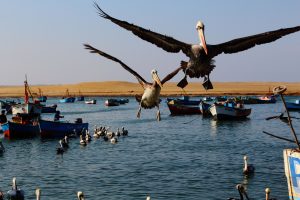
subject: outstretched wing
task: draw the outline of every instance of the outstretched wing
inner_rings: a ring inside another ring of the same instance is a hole
[[[191,47],[191,45],[177,40],[171,37],[157,33],[154,32],[150,30],[147,30],[143,28],[133,24],[127,23],[129,22],[119,20],[110,16],[106,13],[99,7],[97,3],[93,3],[98,11],[99,16],[109,20],[123,28],[131,32],[142,39],[147,41],[159,47],[168,52],[174,53],[178,53],[181,49],[188,57],[190,55]]]
[[[144,84],[149,84],[148,82],[143,79],[140,75],[125,64],[120,60],[108,54],[97,49],[93,47],[88,44],[84,44],[85,48],[86,49],[90,50],[90,53],[96,53],[107,58],[108,59],[112,60],[119,63],[123,68],[135,76],[140,84],[144,87]]]
[[[224,53],[228,54],[235,53],[249,49],[257,45],[269,43],[281,38],[282,37],[289,34],[296,32],[300,30],[300,26],[295,26],[297,27],[285,28],[276,30],[250,36],[236,39],[223,43],[216,45],[209,45],[208,48],[209,55],[211,58],[216,56],[219,54]]]

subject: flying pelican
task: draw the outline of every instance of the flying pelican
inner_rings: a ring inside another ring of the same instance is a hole
[[[183,67],[181,66],[171,73],[169,74],[161,81],[160,80],[158,76],[157,72],[155,69],[151,71],[153,82],[154,83],[149,83],[136,72],[129,67],[120,60],[112,56],[93,47],[87,44],[84,44],[85,48],[89,50],[90,50],[91,53],[96,53],[109,59],[119,63],[123,68],[135,76],[143,88],[144,92],[141,99],[140,104],[137,115],[138,118],[140,118],[141,108],[150,109],[154,107],[157,107],[158,109],[156,117],[159,122],[160,120],[159,101],[159,97],[161,89],[164,83],[168,81],[176,75]]]
[[[147,41],[168,52],[173,53],[177,53],[181,51],[191,60],[187,61],[181,61],[181,65],[185,66],[184,70],[185,74],[184,78],[176,85],[183,88],[188,84],[187,77],[194,78],[204,77],[203,85],[206,90],[213,89],[212,83],[210,81],[209,76],[211,72],[215,67],[213,58],[222,53],[228,54],[235,53],[249,49],[257,45],[268,43],[272,42],[286,35],[296,32],[300,30],[300,26],[288,28],[280,29],[273,31],[267,32],[245,37],[235,39],[227,42],[214,45],[210,45],[206,44],[204,32],[204,24],[200,21],[197,22],[196,27],[199,36],[200,42],[199,44],[191,44],[180,41],[168,36],[154,32],[130,23],[112,17],[106,13],[95,2],[95,6],[100,16],[111,21],[121,27],[129,31],[140,38]]]

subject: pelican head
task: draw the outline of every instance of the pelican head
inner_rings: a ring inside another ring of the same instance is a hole
[[[208,53],[207,46],[206,47],[206,42],[204,34],[204,24],[200,21],[198,21],[196,25],[196,28],[198,32],[200,41],[201,41],[201,44],[207,56]]]
[[[161,87],[163,87],[161,82],[158,76],[157,71],[158,70],[153,69],[151,72],[152,77],[153,81],[154,81]]]
[[[245,154],[244,159],[246,162],[248,159],[248,158]]]
[[[13,177],[12,182],[12,188],[15,190],[17,190],[16,177]]]

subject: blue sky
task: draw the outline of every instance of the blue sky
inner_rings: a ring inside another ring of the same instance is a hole
[[[189,59],[182,53],[173,54],[166,52],[147,42],[140,39],[129,32],[98,16],[91,0],[45,0],[41,1],[33,0],[10,0],[1,2],[0,7],[1,30],[0,35],[0,68],[1,74],[0,85],[22,85],[26,73],[30,84],[58,84],[113,80],[136,82],[135,78],[116,63],[90,53],[83,48],[83,43],[88,43],[120,59],[142,75],[146,80],[150,80],[150,70],[156,68],[161,78],[179,65],[180,61]],[[227,0],[186,0],[153,0],[149,1],[133,0],[128,1],[120,0],[101,0],[97,2],[103,10],[112,16],[172,37],[187,43],[199,43],[195,27],[196,21],[201,20],[205,25],[205,36],[208,44],[217,44],[236,38],[278,29],[300,25],[300,1],[260,0],[245,1]],[[212,71],[211,81],[279,81],[298,82],[300,69],[300,32],[287,36],[272,43],[258,46],[246,51],[229,55],[220,55],[215,58],[217,67]],[[172,81],[178,81],[182,78],[183,74],[179,73]],[[202,80],[193,79],[192,81],[202,82]]]

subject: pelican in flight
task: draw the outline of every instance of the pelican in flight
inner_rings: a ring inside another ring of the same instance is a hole
[[[296,32],[300,30],[300,26],[289,28],[280,29],[273,31],[267,32],[245,37],[234,39],[227,42],[214,45],[206,44],[204,32],[204,24],[200,21],[195,25],[200,39],[199,44],[191,44],[180,41],[168,36],[154,32],[130,23],[112,17],[106,13],[95,3],[95,6],[100,16],[131,32],[140,38],[147,41],[168,52],[173,53],[177,53],[181,51],[189,58],[189,62],[181,61],[181,65],[186,67],[183,70],[185,74],[184,78],[176,85],[183,88],[188,84],[187,77],[194,78],[204,77],[203,85],[206,90],[213,89],[212,83],[210,81],[209,76],[211,72],[215,67],[213,58],[222,53],[229,54],[235,53],[249,49],[257,45],[268,43],[272,42],[286,35]]]
[[[148,82],[136,72],[129,67],[120,60],[112,56],[93,47],[87,44],[84,44],[85,48],[89,50],[90,50],[91,53],[96,53],[118,63],[126,70],[135,76],[140,84],[143,88],[144,92],[141,99],[140,104],[137,115],[137,118],[140,118],[141,108],[150,109],[154,107],[157,107],[158,111],[156,117],[158,121],[160,121],[160,117],[159,104],[160,100],[159,99],[161,88],[165,82],[169,81],[172,78],[184,67],[181,66],[171,73],[169,74],[161,81],[159,77],[158,76],[157,72],[154,68],[151,72],[153,82],[151,83]]]

